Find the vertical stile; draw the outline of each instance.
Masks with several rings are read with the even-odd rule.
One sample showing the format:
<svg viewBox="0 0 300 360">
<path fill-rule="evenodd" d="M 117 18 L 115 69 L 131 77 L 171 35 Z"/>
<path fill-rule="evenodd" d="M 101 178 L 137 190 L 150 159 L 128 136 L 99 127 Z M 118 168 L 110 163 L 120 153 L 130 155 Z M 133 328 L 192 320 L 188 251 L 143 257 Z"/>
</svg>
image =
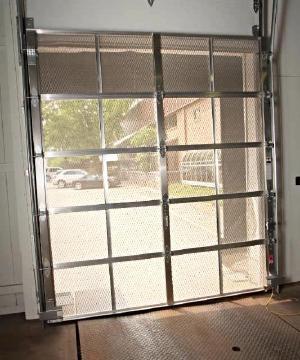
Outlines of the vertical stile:
<svg viewBox="0 0 300 360">
<path fill-rule="evenodd" d="M 98 93 L 100 94 L 102 91 L 102 75 L 101 60 L 99 44 L 100 39 L 98 35 L 95 35 L 96 58 L 97 66 L 97 73 Z M 105 130 L 103 106 L 103 100 L 98 98 L 99 113 L 100 135 L 101 149 L 105 149 L 106 145 L 105 138 Z M 108 202 L 109 180 L 108 182 L 108 167 L 106 159 L 104 153 L 102 156 L 102 172 L 103 178 L 104 200 L 106 205 Z M 107 239 L 108 258 L 111 259 L 112 257 L 111 226 L 110 217 L 110 213 L 108 207 L 105 210 L 106 217 Z M 111 293 L 111 297 L 112 311 L 116 311 L 116 303 L 114 282 L 113 265 L 111 261 L 109 261 L 109 272 Z"/>
<path fill-rule="evenodd" d="M 160 148 L 160 172 L 161 180 L 162 202 L 163 229 L 164 241 L 165 265 L 166 279 L 167 301 L 170 306 L 174 302 L 173 295 L 171 255 L 170 226 L 169 215 L 169 201 L 168 188 L 166 150 L 166 137 L 164 125 L 163 95 L 163 78 L 162 69 L 161 46 L 161 38 L 159 34 L 153 34 L 154 69 L 155 75 L 156 105 L 155 103 L 156 110 L 158 133 L 158 141 Z"/>
</svg>

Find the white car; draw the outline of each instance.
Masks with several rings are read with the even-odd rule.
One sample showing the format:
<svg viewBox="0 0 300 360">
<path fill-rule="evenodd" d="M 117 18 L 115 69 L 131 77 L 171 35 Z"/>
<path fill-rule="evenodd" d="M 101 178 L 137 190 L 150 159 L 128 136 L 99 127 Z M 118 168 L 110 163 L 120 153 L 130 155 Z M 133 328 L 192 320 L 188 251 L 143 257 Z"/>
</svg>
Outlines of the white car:
<svg viewBox="0 0 300 360">
<path fill-rule="evenodd" d="M 62 170 L 64 170 L 60 167 L 47 167 L 46 170 L 46 178 L 47 182 L 50 182 L 56 174 L 58 172 Z"/>
<path fill-rule="evenodd" d="M 63 170 L 58 172 L 56 176 L 54 176 L 52 181 L 54 185 L 56 185 L 60 188 L 64 188 L 68 186 L 73 186 L 74 182 L 75 182 L 88 174 L 86 171 L 79 169 L 66 169 L 68 170 Z"/>
</svg>

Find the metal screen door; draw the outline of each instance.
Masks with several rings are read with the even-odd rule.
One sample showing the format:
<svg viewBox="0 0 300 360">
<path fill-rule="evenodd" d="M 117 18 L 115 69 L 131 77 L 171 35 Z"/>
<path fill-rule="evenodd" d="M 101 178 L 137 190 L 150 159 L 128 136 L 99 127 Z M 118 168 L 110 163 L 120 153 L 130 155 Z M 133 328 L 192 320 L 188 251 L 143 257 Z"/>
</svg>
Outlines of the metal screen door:
<svg viewBox="0 0 300 360">
<path fill-rule="evenodd" d="M 265 148 L 261 78 L 260 39 L 252 37 L 222 37 L 157 34 L 64 33 L 31 30 L 27 34 L 28 69 L 31 93 L 31 109 L 39 235 L 39 252 L 45 312 L 62 307 L 64 319 L 110 314 L 152 307 L 163 306 L 263 289 L 266 282 L 266 251 L 265 247 L 266 199 Z"/>
</svg>

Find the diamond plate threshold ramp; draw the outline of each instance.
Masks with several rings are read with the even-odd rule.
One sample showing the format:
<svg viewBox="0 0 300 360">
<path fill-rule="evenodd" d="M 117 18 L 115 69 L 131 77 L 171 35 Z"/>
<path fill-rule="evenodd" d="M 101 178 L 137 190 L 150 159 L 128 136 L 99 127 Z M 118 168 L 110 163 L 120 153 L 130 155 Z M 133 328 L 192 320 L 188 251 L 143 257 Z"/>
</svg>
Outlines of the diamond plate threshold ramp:
<svg viewBox="0 0 300 360">
<path fill-rule="evenodd" d="M 100 360 L 128 359 L 132 360 L 181 359 L 206 359 L 220 360 L 229 359 L 268 359 L 273 360 L 280 359 L 285 360 L 300 359 L 300 333 L 279 318 L 267 311 L 262 304 L 254 304 L 250 300 L 245 299 L 237 302 L 225 302 L 200 306 L 180 307 L 174 309 L 157 311 L 134 315 L 79 321 L 79 328 L 82 360 Z"/>
</svg>

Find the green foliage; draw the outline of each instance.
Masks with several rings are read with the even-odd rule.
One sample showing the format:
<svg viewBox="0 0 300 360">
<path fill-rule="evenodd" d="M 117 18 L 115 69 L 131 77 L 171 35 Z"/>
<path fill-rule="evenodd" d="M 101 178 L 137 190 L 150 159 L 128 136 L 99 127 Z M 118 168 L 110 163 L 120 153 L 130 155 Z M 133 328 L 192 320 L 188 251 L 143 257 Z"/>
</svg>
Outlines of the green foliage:
<svg viewBox="0 0 300 360">
<path fill-rule="evenodd" d="M 142 146 L 151 146 L 156 143 L 156 139 L 157 133 L 155 128 L 153 127 L 155 126 L 148 126 L 143 128 L 134 135 L 131 139 L 131 144 L 133 147 Z"/>
<path fill-rule="evenodd" d="M 88 99 L 90 100 L 70 100 L 48 101 L 43 102 L 42 107 L 43 128 L 44 140 L 44 147 L 46 151 L 55 151 L 85 149 L 94 149 L 100 147 L 99 108 L 98 100 Z M 111 145 L 122 136 L 121 118 L 127 113 L 134 100 L 128 99 L 112 100 L 108 99 L 102 101 L 104 121 L 105 121 L 105 138 L 107 145 Z"/>
<path fill-rule="evenodd" d="M 123 99 L 115 100 L 107 99 L 103 101 L 103 111 L 105 123 L 105 135 L 106 145 L 112 146 L 114 142 L 120 139 L 123 135 L 123 131 L 121 125 L 121 120 L 128 112 L 133 103 L 134 99 Z"/>
</svg>

